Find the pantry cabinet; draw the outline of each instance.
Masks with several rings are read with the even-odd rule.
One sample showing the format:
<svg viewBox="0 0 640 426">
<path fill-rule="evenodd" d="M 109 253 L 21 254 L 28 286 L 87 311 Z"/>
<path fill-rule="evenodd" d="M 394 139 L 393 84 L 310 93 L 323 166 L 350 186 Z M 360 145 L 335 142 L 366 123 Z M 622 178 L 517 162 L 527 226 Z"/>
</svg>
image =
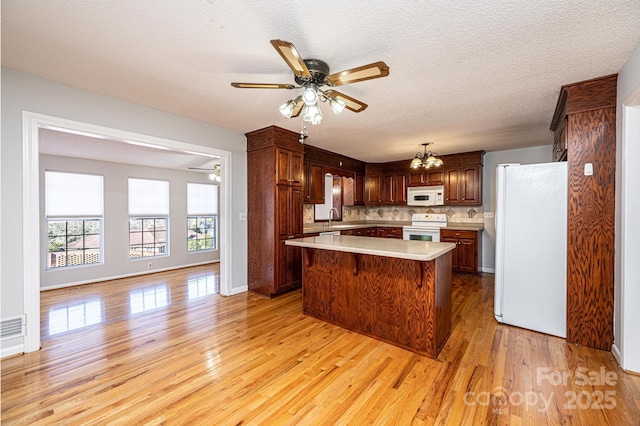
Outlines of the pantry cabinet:
<svg viewBox="0 0 640 426">
<path fill-rule="evenodd" d="M 291 289 L 300 287 L 302 278 L 301 261 L 301 249 L 284 245 L 287 239 L 303 237 L 303 212 L 305 169 L 303 147 L 298 141 L 300 135 L 296 133 L 273 126 L 267 128 L 247 133 L 248 226 L 248 286 L 250 290 L 270 297 Z"/>
</svg>

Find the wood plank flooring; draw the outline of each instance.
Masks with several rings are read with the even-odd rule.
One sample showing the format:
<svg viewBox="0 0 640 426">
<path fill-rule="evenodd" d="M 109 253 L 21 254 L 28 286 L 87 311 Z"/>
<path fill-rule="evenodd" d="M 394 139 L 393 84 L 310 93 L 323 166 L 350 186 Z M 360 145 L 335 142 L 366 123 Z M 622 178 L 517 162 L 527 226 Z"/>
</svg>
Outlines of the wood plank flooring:
<svg viewBox="0 0 640 426">
<path fill-rule="evenodd" d="M 2 360 L 2 425 L 229 424 L 442 424 L 495 425 L 546 424 L 640 425 L 640 377 L 621 372 L 610 353 L 567 344 L 566 340 L 496 323 L 493 317 L 493 276 L 454 275 L 452 332 L 437 361 L 302 315 L 300 290 L 271 300 L 249 293 L 225 298 L 217 295 L 217 265 L 209 265 L 41 293 L 43 350 Z"/>
</svg>

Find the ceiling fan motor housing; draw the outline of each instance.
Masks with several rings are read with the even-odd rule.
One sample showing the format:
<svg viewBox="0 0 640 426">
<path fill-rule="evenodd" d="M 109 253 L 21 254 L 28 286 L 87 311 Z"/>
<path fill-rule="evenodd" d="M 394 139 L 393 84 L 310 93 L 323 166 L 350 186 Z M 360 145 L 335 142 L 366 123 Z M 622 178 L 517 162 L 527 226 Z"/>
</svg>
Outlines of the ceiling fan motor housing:
<svg viewBox="0 0 640 426">
<path fill-rule="evenodd" d="M 324 80 L 326 76 L 328 76 L 330 72 L 330 69 L 327 63 L 323 61 L 315 59 L 305 59 L 303 61 L 307 67 L 311 75 L 311 80 L 301 77 L 295 76 L 295 80 L 299 85 L 303 85 L 308 82 L 315 83 L 318 87 L 326 84 Z"/>
</svg>

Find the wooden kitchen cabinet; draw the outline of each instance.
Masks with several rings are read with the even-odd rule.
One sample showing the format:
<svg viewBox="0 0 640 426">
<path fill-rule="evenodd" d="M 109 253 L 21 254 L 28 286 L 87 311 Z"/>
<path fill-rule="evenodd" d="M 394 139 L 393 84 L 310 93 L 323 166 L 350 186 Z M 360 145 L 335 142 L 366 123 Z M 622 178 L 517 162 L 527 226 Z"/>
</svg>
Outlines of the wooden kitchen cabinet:
<svg viewBox="0 0 640 426">
<path fill-rule="evenodd" d="M 303 153 L 281 148 L 276 148 L 277 165 L 276 172 L 276 176 L 277 184 L 294 185 L 299 185 L 301 186 L 304 179 L 304 174 Z"/>
<path fill-rule="evenodd" d="M 425 179 L 427 184 L 430 185 L 443 185 L 444 183 L 444 169 L 440 168 L 437 170 L 430 170 L 425 172 Z"/>
<path fill-rule="evenodd" d="M 367 194 L 365 201 L 365 205 L 406 205 L 407 197 L 408 174 L 404 173 L 386 173 L 384 174 L 370 174 L 366 176 L 365 190 Z"/>
<path fill-rule="evenodd" d="M 382 200 L 383 176 L 378 174 L 373 174 L 365 176 L 365 205 L 382 205 Z"/>
<path fill-rule="evenodd" d="M 554 134 L 553 155 L 553 162 L 563 161 L 567 161 L 567 149 L 568 145 L 567 134 L 567 129 L 568 121 L 566 117 L 565 117 L 560 127 L 557 128 Z"/>
<path fill-rule="evenodd" d="M 445 205 L 478 205 L 482 204 L 482 166 L 476 165 L 451 168 L 447 168 L 444 173 Z"/>
<path fill-rule="evenodd" d="M 402 227 L 378 227 L 377 229 L 376 236 L 380 238 L 384 238 L 401 239 L 403 238 L 403 231 Z"/>
<path fill-rule="evenodd" d="M 298 141 L 299 134 L 274 126 L 247 133 L 248 221 L 248 240 L 251 242 L 248 247 L 248 286 L 250 290 L 270 297 L 293 288 L 300 287 L 302 278 L 301 265 L 301 248 L 284 245 L 287 239 L 303 237 L 303 212 L 305 173 L 303 147 Z"/>
<path fill-rule="evenodd" d="M 407 177 L 407 186 L 415 186 L 436 185 L 440 185 L 444 184 L 444 168 L 439 168 L 436 170 L 431 169 L 427 170 L 421 168 L 419 169 L 411 169 Z"/>
<path fill-rule="evenodd" d="M 567 222 L 567 248 L 566 269 L 567 285 L 566 338 L 568 342 L 610 352 L 614 341 L 615 283 L 616 125 L 617 111 L 617 74 L 562 86 L 550 128 L 554 133 L 554 160 L 567 160 L 568 185 L 567 190 L 567 218 L 557 218 Z M 593 163 L 593 175 L 584 175 L 585 163 Z"/>
<path fill-rule="evenodd" d="M 354 205 L 365 205 L 365 183 L 364 185 L 365 178 L 364 174 L 360 173 L 355 173 L 355 177 L 354 200 Z"/>
<path fill-rule="evenodd" d="M 307 204 L 325 204 L 325 169 L 324 165 L 309 161 L 305 161 L 304 170 L 305 170 L 304 187 L 304 202 Z"/>
<path fill-rule="evenodd" d="M 394 205 L 397 194 L 397 190 L 396 179 L 395 175 L 383 175 L 382 180 L 382 196 L 381 205 Z"/>
<path fill-rule="evenodd" d="M 440 238 L 441 242 L 448 242 L 456 244 L 456 248 L 452 251 L 452 270 L 462 272 L 478 273 L 479 236 L 479 232 L 475 231 L 465 230 L 441 229 L 440 234 Z"/>
</svg>

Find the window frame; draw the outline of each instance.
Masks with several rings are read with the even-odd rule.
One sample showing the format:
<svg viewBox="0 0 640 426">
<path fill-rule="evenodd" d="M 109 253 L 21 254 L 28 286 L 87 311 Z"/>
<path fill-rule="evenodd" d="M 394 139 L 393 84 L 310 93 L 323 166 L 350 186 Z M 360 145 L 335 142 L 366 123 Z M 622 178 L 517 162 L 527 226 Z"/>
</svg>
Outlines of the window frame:
<svg viewBox="0 0 640 426">
<path fill-rule="evenodd" d="M 147 259 L 166 257 L 170 256 L 169 233 L 169 216 L 158 215 L 148 216 L 141 216 L 138 215 L 134 216 L 129 216 L 128 222 L 129 248 L 129 256 L 128 254 L 129 261 L 135 261 Z M 157 245 L 155 235 L 156 231 L 155 226 L 155 220 L 165 220 L 165 226 L 164 230 L 165 236 L 164 244 L 165 248 L 164 252 L 150 256 L 144 256 L 145 249 L 144 238 L 144 222 L 150 220 L 154 220 L 154 231 L 153 229 L 154 244 L 153 242 L 154 252 Z M 133 232 L 142 234 L 141 244 L 131 245 L 131 238 L 132 231 L 131 226 L 131 221 L 141 220 L 141 230 Z M 132 246 L 140 246 L 142 255 L 138 257 L 132 257 Z"/>
<path fill-rule="evenodd" d="M 71 216 L 61 217 L 51 216 L 45 217 L 46 227 L 46 252 L 45 271 L 56 271 L 95 266 L 104 265 L 104 218 L 100 216 Z M 95 250 L 95 248 L 86 248 L 83 243 L 83 248 L 74 251 L 82 251 L 83 263 L 79 264 L 50 267 L 50 257 L 52 253 L 58 253 L 54 251 L 50 251 L 50 241 L 52 237 L 49 232 L 50 222 L 65 222 L 65 232 L 64 236 L 58 234 L 57 238 L 64 237 L 65 243 L 65 248 L 64 253 L 69 253 L 67 247 L 69 243 L 68 222 L 83 221 L 82 234 L 78 234 L 82 237 L 84 243 L 86 235 L 99 235 L 99 244 L 98 248 L 99 262 L 85 263 L 87 250 Z M 96 221 L 99 223 L 100 232 L 97 234 L 86 234 L 85 222 Z"/>
<path fill-rule="evenodd" d="M 187 245 L 187 253 L 190 254 L 208 252 L 210 252 L 218 250 L 218 240 L 217 236 L 218 226 L 218 215 L 187 215 L 187 240 L 186 238 Z M 205 233 L 205 238 L 198 239 L 197 237 L 195 240 L 189 238 L 189 233 L 192 229 L 189 222 L 194 219 L 195 219 L 197 223 L 200 219 L 207 219 L 211 218 L 213 223 L 213 230 L 211 240 L 213 241 L 212 248 L 190 249 L 189 243 L 193 241 L 205 241 L 205 247 L 207 238 Z"/>
</svg>

